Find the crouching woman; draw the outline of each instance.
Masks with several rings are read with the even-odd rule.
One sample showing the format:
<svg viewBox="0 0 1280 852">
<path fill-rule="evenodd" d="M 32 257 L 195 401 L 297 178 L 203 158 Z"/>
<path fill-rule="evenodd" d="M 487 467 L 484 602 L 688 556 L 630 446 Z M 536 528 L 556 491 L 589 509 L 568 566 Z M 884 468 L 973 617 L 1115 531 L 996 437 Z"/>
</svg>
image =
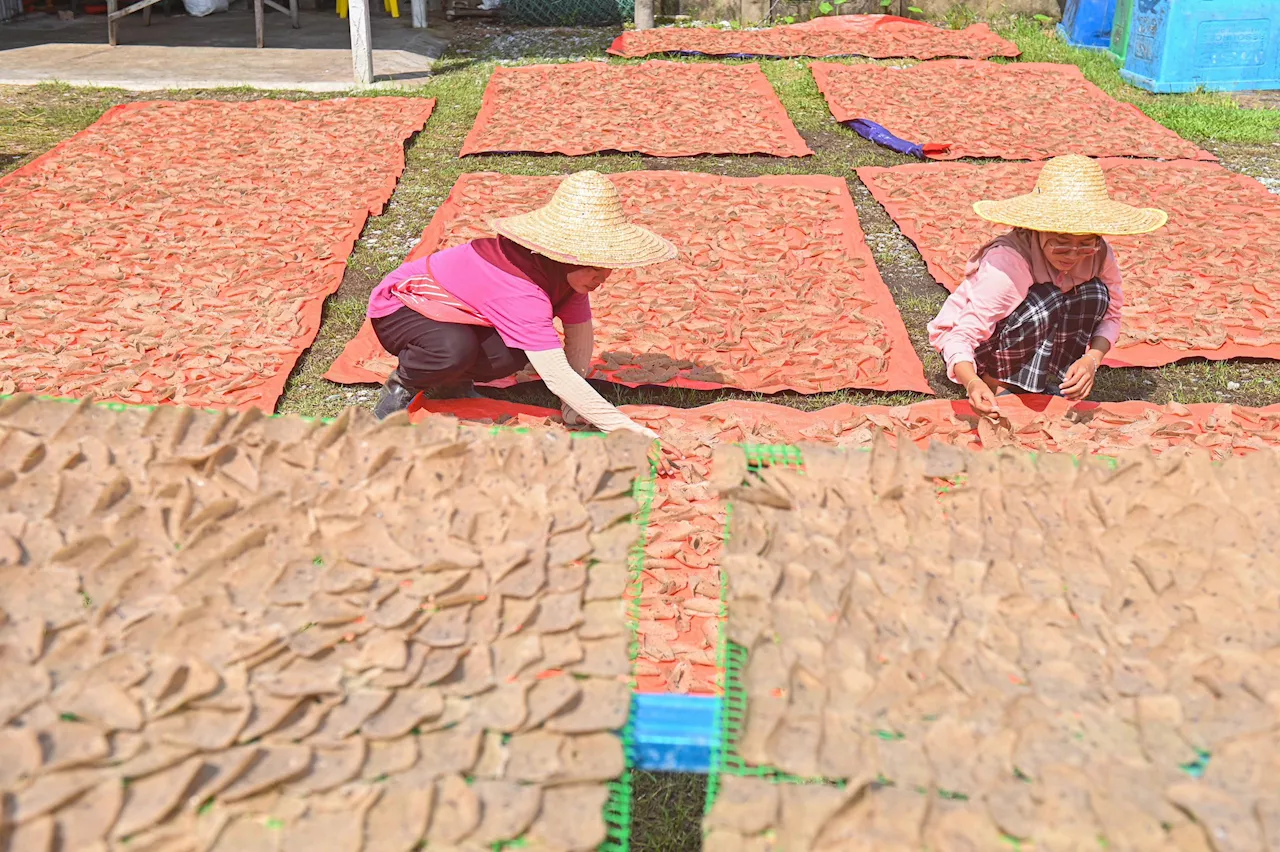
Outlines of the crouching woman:
<svg viewBox="0 0 1280 852">
<path fill-rule="evenodd" d="M 631 420 L 604 399 L 584 380 L 591 368 L 594 345 L 590 294 L 603 285 L 613 269 L 639 267 L 673 259 L 677 249 L 664 239 L 626 220 L 618 191 L 607 177 L 587 170 L 564 178 L 548 205 L 528 213 L 492 222 L 497 237 L 475 240 L 405 264 L 385 278 L 371 294 L 368 313 L 374 332 L 385 349 L 398 357 L 398 367 L 385 384 L 373 411 L 379 420 L 407 407 L 420 391 L 438 398 L 474 394 L 473 383 L 505 379 L 530 364 L 561 402 L 566 422 L 585 420 L 604 432 L 625 429 L 656 438 L 654 433 Z M 564 327 L 564 344 L 553 323 L 557 317 Z"/>
<path fill-rule="evenodd" d="M 1002 201 L 978 201 L 973 208 L 981 218 L 1014 228 L 981 247 L 967 263 L 965 278 L 928 327 L 929 339 L 946 363 L 948 377 L 963 386 L 974 409 L 981 414 L 998 415 L 998 395 L 1012 392 L 1049 393 L 1080 401 L 1090 396 L 1098 367 L 1119 336 L 1124 295 L 1117 258 L 1103 236 L 1144 234 L 1162 227 L 1168 218 L 1163 211 L 1130 207 L 1109 198 L 1103 173 L 1096 160 L 1071 154 L 1047 161 L 1032 193 Z"/>
</svg>

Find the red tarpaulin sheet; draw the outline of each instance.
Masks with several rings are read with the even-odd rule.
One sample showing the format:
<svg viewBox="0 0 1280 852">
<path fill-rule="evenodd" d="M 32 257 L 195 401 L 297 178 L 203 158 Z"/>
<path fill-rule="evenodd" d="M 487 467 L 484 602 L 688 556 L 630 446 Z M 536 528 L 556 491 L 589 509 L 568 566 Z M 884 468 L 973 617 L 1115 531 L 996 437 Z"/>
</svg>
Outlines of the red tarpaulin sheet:
<svg viewBox="0 0 1280 852">
<path fill-rule="evenodd" d="M 850 65 L 816 62 L 809 67 L 837 122 L 865 119 L 882 126 L 900 138 L 923 145 L 946 147 L 944 151 L 926 151 L 934 160 L 968 157 L 1035 160 L 1071 153 L 1096 157 L 1123 156 L 1174 159 L 1215 159 L 1209 154 L 1146 116 L 1135 106 L 1115 100 L 1086 80 L 1077 66 L 1045 63 L 998 64 L 972 60 L 942 60 L 902 68 L 874 65 Z"/>
<path fill-rule="evenodd" d="M 347 257 L 368 216 L 381 211 L 404 167 L 404 140 L 424 126 L 435 100 L 389 97 L 305 102 L 290 101 L 141 103 L 113 107 L 96 123 L 0 181 L 0 364 L 0 393 L 20 391 L 74 398 L 88 395 L 131 403 L 175 402 L 198 407 L 255 407 L 271 412 L 293 366 L 318 331 L 323 300 L 340 286 Z"/>
<path fill-rule="evenodd" d="M 695 53 L 720 56 L 800 57 L 863 56 L 875 58 L 896 58 L 933 59 L 943 57 L 966 57 L 976 59 L 1019 56 L 1020 52 L 1015 44 L 998 36 L 985 24 L 975 24 L 960 30 L 945 29 L 920 21 L 888 15 L 843 15 L 818 18 L 802 23 L 752 30 L 676 27 L 622 32 L 607 50 L 612 55 L 633 58 L 662 53 Z"/>
<path fill-rule="evenodd" d="M 663 158 L 707 154 L 765 154 L 784 157 L 798 157 L 813 154 L 796 130 L 774 90 L 757 64 L 731 66 L 654 61 L 635 66 L 611 66 L 599 61 L 519 67 L 497 66 L 485 90 L 481 110 L 463 145 L 461 155 L 491 152 L 534 152 L 575 156 L 604 151 L 637 152 Z"/>
<path fill-rule="evenodd" d="M 723 177 L 705 174 L 657 171 L 613 174 L 631 219 L 672 240 L 680 251 L 678 260 L 637 270 L 617 271 L 592 298 L 596 329 L 596 377 L 631 386 L 653 384 L 700 389 L 731 387 L 768 393 L 789 389 L 811 394 L 851 387 L 930 392 L 921 364 L 865 242 L 845 180 L 821 176 Z M 462 175 L 410 257 L 415 258 L 489 234 L 491 219 L 526 211 L 547 202 L 561 178 L 477 174 Z M 335 382 L 381 382 L 396 365 L 366 323 L 325 376 Z"/>
<path fill-rule="evenodd" d="M 1061 398 L 1029 396 L 998 398 L 1008 422 L 996 426 L 975 416 L 967 403 L 937 400 L 903 407 L 841 405 L 810 413 L 768 403 L 729 401 L 687 410 L 650 406 L 624 406 L 622 411 L 659 432 L 665 442 L 688 455 L 671 477 L 660 477 L 649 525 L 639 613 L 640 651 L 636 666 L 638 691 L 719 694 L 721 686 L 715 655 L 719 628 L 719 562 L 725 523 L 725 509 L 708 482 L 712 445 L 725 442 L 782 443 L 812 442 L 845 447 L 868 447 L 879 431 L 927 445 L 931 440 L 974 448 L 1013 446 L 1035 451 L 1063 451 L 1075 454 L 1118 453 L 1144 444 L 1157 453 L 1180 447 L 1201 447 L 1219 458 L 1280 446 L 1280 405 L 1256 410 L 1225 405 L 1158 406 L 1143 402 L 1071 403 Z M 460 400 L 414 403 L 411 419 L 444 414 L 470 420 L 534 426 L 558 421 L 558 411 L 494 400 Z"/>
<path fill-rule="evenodd" d="M 1280 358 L 1280 199 L 1256 181 L 1214 164 L 1190 161 L 1156 162 L 1113 159 L 1101 160 L 1113 198 L 1133 205 L 1168 210 L 1169 224 L 1150 235 L 1109 238 L 1124 274 L 1123 330 L 1119 341 L 1105 362 L 1112 366 L 1159 366 L 1192 356 L 1222 360 L 1235 357 Z M 914 164 L 891 168 L 860 168 L 857 174 L 921 252 L 934 278 L 953 291 L 962 279 L 966 261 L 984 242 L 1009 229 L 982 220 L 971 210 L 974 200 L 1009 198 L 1032 190 L 1041 165 L 1030 163 L 1001 163 L 986 165 L 948 164 Z"/>
</svg>

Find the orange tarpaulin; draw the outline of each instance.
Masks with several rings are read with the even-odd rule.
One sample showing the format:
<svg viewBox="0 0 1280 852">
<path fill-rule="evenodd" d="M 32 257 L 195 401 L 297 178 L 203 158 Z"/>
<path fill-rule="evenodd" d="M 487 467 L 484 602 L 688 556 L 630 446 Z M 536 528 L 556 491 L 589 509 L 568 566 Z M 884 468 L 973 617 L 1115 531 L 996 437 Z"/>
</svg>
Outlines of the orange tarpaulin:
<svg viewBox="0 0 1280 852">
<path fill-rule="evenodd" d="M 921 59 L 945 57 L 964 57 L 982 59 L 998 56 L 1011 58 L 1020 55 L 1017 46 L 993 33 L 986 24 L 973 24 L 961 30 L 944 29 L 925 22 L 890 15 L 842 15 L 817 18 L 806 22 L 752 30 L 723 29 L 696 27 L 664 27 L 640 31 L 627 31 L 618 36 L 607 51 L 613 55 L 632 58 L 661 53 L 694 53 L 719 56 L 820 57 L 857 55 L 878 58 L 903 57 Z"/>
<path fill-rule="evenodd" d="M 654 61 L 635 66 L 611 66 L 599 61 L 519 67 L 497 66 L 486 88 L 478 117 L 462 147 L 461 154 L 525 152 L 554 153 L 575 156 L 605 151 L 636 152 L 665 158 L 709 154 L 766 154 L 790 158 L 813 154 L 796 130 L 774 90 L 757 64 L 731 66 Z"/>
<path fill-rule="evenodd" d="M 649 405 L 623 405 L 621 410 L 636 421 L 657 431 L 664 441 L 685 450 L 716 443 L 818 443 L 846 447 L 869 447 L 876 431 L 885 431 L 894 442 L 902 435 L 923 447 L 934 441 L 975 449 L 1009 446 L 1036 452 L 1062 452 L 1076 455 L 1113 454 L 1144 446 L 1157 453 L 1193 445 L 1221 457 L 1280 447 L 1280 405 L 1258 408 L 1218 404 L 1157 404 L 1140 401 L 1116 402 L 1072 402 L 1060 397 L 1029 395 L 1002 395 L 997 398 L 1004 420 L 996 425 L 976 415 L 967 401 L 932 400 L 905 406 L 858 406 L 842 404 L 815 411 L 804 411 L 772 403 L 732 400 L 686 409 Z M 410 411 L 413 421 L 434 414 L 448 414 L 462 419 L 514 425 L 542 425 L 559 422 L 559 411 L 498 400 L 416 400 Z"/>
<path fill-rule="evenodd" d="M 865 119 L 882 126 L 901 139 L 932 147 L 925 153 L 936 160 L 969 157 L 1036 160 L 1072 153 L 1096 157 L 1121 156 L 1214 160 L 1213 156 L 1146 116 L 1137 107 L 1116 100 L 1086 80 L 1077 66 L 1045 63 L 998 64 L 972 60 L 942 60 L 901 68 L 867 64 L 855 65 L 815 62 L 809 67 L 837 122 Z"/>
<path fill-rule="evenodd" d="M 719 694 L 722 685 L 714 656 L 719 634 L 719 565 L 726 511 L 707 479 L 711 472 L 711 446 L 726 442 L 777 443 L 812 442 L 851 448 L 870 446 L 877 433 L 887 433 L 891 442 L 910 439 L 923 446 L 933 441 L 974 448 L 1012 447 L 1040 451 L 1063 451 L 1077 454 L 1117 453 L 1143 445 L 1158 453 L 1181 447 L 1201 447 L 1218 457 L 1280 447 L 1280 405 L 1260 410 L 1226 405 L 1158 406 L 1144 402 L 1075 403 L 1059 398 L 1027 395 L 998 398 L 1007 421 L 998 425 L 976 417 L 967 403 L 939 400 L 899 407 L 839 405 L 811 413 L 767 403 L 728 401 L 692 409 L 624 405 L 622 411 L 659 432 L 664 443 L 686 453 L 671 477 L 659 477 L 654 506 L 650 514 L 639 611 L 640 651 L 636 666 L 638 691 Z M 558 422 L 558 411 L 496 400 L 417 401 L 411 408 L 412 420 L 448 414 L 462 419 L 531 426 Z"/>
<path fill-rule="evenodd" d="M 1111 159 L 1101 160 L 1113 198 L 1139 207 L 1159 207 L 1169 212 L 1168 225 L 1144 236 L 1109 238 L 1124 274 L 1125 300 L 1121 338 L 1104 363 L 1114 366 L 1157 366 L 1194 356 L 1218 360 L 1237 357 L 1280 358 L 1280 226 L 1280 199 L 1251 178 L 1230 172 L 1217 164 L 1190 161 L 1158 162 Z M 959 285 L 967 258 L 988 240 L 1008 229 L 979 219 L 972 209 L 974 200 L 1006 198 L 1031 191 L 1041 166 L 1034 163 L 998 163 L 987 165 L 949 164 L 914 164 L 891 168 L 860 168 L 857 173 L 907 237 L 917 245 L 933 276 L 950 290 Z"/>
<path fill-rule="evenodd" d="M 617 271 L 592 298 L 596 329 L 596 377 L 631 386 L 654 384 L 701 389 L 729 386 L 767 393 L 788 389 L 813 393 L 851 387 L 930 392 L 921 364 L 865 242 L 846 183 L 841 179 L 818 176 L 723 177 L 705 174 L 657 171 L 613 175 L 631 218 L 673 241 L 681 253 L 677 260 L 637 270 Z M 491 219 L 526 211 L 548 201 L 560 178 L 479 174 L 462 175 L 410 258 L 488 235 Z M 382 381 L 395 365 L 366 323 L 325 376 L 342 383 Z"/>
<path fill-rule="evenodd" d="M 137 103 L 114 107 L 93 125 L 0 181 L 0 364 L 0 394 L 21 391 L 65 397 L 93 396 L 132 403 L 174 402 L 199 407 L 255 407 L 271 412 L 294 364 L 318 331 L 323 300 L 340 286 L 347 257 L 368 216 L 380 212 L 404 167 L 404 141 L 424 126 L 435 100 L 387 98 L 300 101 Z"/>
</svg>

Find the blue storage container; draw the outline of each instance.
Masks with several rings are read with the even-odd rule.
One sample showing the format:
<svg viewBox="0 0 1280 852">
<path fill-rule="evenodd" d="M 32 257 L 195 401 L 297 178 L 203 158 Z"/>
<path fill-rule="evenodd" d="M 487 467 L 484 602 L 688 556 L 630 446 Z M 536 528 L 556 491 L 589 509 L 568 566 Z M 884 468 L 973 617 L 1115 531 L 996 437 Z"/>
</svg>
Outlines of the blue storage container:
<svg viewBox="0 0 1280 852">
<path fill-rule="evenodd" d="M 1134 0 L 1125 64 L 1120 74 L 1126 81 L 1153 92 L 1183 92 L 1198 89 L 1229 91 L 1280 88 L 1280 0 Z"/>
<path fill-rule="evenodd" d="M 1106 50 L 1110 48 L 1112 24 L 1116 9 L 1117 0 L 1067 0 L 1064 8 L 1062 21 L 1058 26 L 1058 30 L 1069 44 L 1078 47 Z"/>
</svg>

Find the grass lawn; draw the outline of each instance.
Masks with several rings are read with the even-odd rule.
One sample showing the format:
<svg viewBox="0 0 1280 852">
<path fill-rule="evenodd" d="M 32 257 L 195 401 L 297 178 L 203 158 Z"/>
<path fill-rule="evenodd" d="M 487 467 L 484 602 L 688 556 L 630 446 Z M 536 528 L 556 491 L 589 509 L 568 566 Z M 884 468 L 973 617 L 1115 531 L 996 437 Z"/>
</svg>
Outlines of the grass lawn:
<svg viewBox="0 0 1280 852">
<path fill-rule="evenodd" d="M 437 112 L 409 148 L 407 168 L 385 213 L 371 220 L 351 257 L 342 289 L 327 302 L 320 334 L 291 377 L 280 410 L 311 415 L 333 415 L 349 404 L 371 404 L 377 389 L 335 386 L 320 377 L 361 323 L 369 289 L 405 257 L 461 173 L 490 170 L 516 174 L 563 174 L 588 168 L 611 172 L 651 168 L 676 169 L 740 176 L 785 173 L 827 174 L 847 178 L 881 274 L 890 287 L 935 391 L 943 398 L 958 398 L 959 390 L 944 379 L 941 361 L 925 342 L 925 326 L 944 301 L 947 292 L 930 278 L 920 256 L 853 174 L 863 165 L 893 165 L 913 161 L 866 141 L 833 121 L 803 60 L 777 60 L 760 62 L 798 128 L 817 155 L 797 161 L 756 157 L 707 157 L 667 160 L 634 155 L 589 156 L 500 156 L 457 159 L 457 152 L 478 111 L 483 90 L 495 63 L 522 64 L 600 57 L 615 33 L 608 30 L 528 30 L 476 25 L 452 45 L 430 84 L 407 94 L 438 98 Z M 1103 55 L 1068 47 L 1038 24 L 1023 19 L 998 27 L 1021 46 L 1025 60 L 1075 63 L 1103 89 L 1220 156 L 1225 165 L 1263 180 L 1274 191 L 1280 192 L 1280 110 L 1242 108 L 1231 96 L 1219 94 L 1152 95 L 1122 83 L 1115 66 Z M 1094 399 L 1233 403 L 1255 406 L 1280 402 L 1280 364 L 1268 361 L 1211 362 L 1196 358 L 1158 369 L 1102 370 Z M 0 86 L 0 173 L 13 169 L 93 122 L 108 107 L 125 101 L 157 99 L 158 95 L 44 86 L 27 88 Z M 697 848 L 705 779 L 687 775 L 637 774 L 633 849 L 649 852 L 684 852 Z M 649 402 L 688 407 L 727 398 L 763 398 L 744 393 L 618 388 L 610 391 L 616 402 Z M 901 404 L 924 399 L 917 395 L 850 391 L 812 396 L 781 394 L 771 400 L 812 410 L 840 402 Z M 315 97 L 298 93 L 222 90 L 167 94 L 170 99 L 204 98 Z M 499 392 L 509 399 L 551 405 L 554 399 L 539 385 Z"/>
</svg>

